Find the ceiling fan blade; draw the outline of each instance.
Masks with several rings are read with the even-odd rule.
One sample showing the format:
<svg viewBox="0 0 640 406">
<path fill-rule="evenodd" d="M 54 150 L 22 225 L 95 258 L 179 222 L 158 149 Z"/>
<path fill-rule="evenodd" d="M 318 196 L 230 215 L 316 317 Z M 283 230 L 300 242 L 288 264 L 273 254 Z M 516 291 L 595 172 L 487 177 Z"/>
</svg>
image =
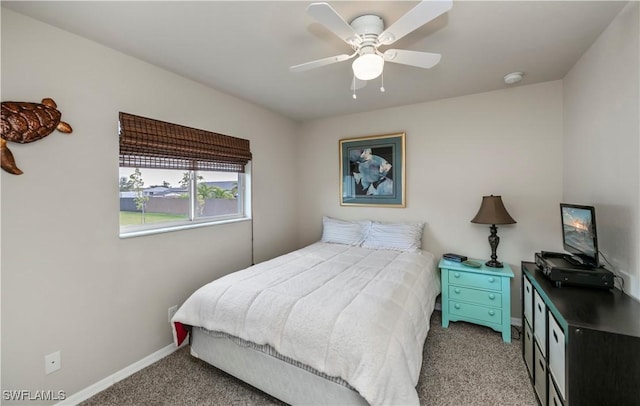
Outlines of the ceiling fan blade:
<svg viewBox="0 0 640 406">
<path fill-rule="evenodd" d="M 357 33 L 353 29 L 329 4 L 322 2 L 318 3 L 311 3 L 307 9 L 307 13 L 347 43 L 351 44 L 359 38 Z"/>
<path fill-rule="evenodd" d="M 440 62 L 441 58 L 440 54 L 424 52 L 405 50 L 389 49 L 382 54 L 385 61 L 390 62 L 414 66 L 428 69 L 434 66 Z"/>
<path fill-rule="evenodd" d="M 355 53 L 351 55 L 345 54 L 339 55 L 321 59 L 305 63 L 292 66 L 288 69 L 293 72 L 301 72 L 309 70 L 331 64 L 347 60 L 351 58 L 356 55 Z"/>
<path fill-rule="evenodd" d="M 448 11 L 452 8 L 452 0 L 424 0 L 395 22 L 379 35 L 380 44 L 387 45 L 391 44 L 418 28 Z"/>
</svg>

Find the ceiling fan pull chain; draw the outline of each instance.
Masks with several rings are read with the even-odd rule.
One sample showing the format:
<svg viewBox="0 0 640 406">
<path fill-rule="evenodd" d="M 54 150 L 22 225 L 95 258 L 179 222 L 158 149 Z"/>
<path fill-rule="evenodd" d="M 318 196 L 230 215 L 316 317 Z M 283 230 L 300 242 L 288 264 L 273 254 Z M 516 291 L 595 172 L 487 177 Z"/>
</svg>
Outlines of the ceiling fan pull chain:
<svg viewBox="0 0 640 406">
<path fill-rule="evenodd" d="M 380 91 L 384 93 L 385 92 L 384 83 L 384 73 L 382 73 L 381 76 L 381 84 Z"/>
<path fill-rule="evenodd" d="M 352 97 L 354 100 L 357 99 L 356 92 L 355 80 L 355 76 L 354 74 L 352 81 L 352 85 L 353 93 Z"/>
</svg>

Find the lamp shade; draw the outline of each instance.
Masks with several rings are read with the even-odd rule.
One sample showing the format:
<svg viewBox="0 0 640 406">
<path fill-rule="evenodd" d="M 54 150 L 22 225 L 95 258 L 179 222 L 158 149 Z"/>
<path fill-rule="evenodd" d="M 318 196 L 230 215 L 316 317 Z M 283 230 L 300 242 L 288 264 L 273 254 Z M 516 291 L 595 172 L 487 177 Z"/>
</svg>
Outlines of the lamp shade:
<svg viewBox="0 0 640 406">
<path fill-rule="evenodd" d="M 505 207 L 500 196 L 483 196 L 481 206 L 477 214 L 471 221 L 472 223 L 485 224 L 489 224 L 493 225 L 498 224 L 513 224 L 517 222 L 510 216 Z"/>
<path fill-rule="evenodd" d="M 384 60 L 381 56 L 374 53 L 368 53 L 360 56 L 353 62 L 352 67 L 355 77 L 363 81 L 374 79 L 382 74 L 384 64 Z"/>
</svg>

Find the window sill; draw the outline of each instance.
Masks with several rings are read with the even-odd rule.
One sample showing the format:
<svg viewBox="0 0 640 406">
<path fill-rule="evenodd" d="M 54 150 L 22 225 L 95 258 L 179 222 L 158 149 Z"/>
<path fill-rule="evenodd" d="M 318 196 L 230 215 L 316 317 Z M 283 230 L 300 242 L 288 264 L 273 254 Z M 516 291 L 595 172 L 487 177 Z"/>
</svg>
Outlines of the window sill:
<svg viewBox="0 0 640 406">
<path fill-rule="evenodd" d="M 236 218 L 213 221 L 187 222 L 155 228 L 142 229 L 120 232 L 119 237 L 123 239 L 170 232 L 212 226 L 246 221 L 250 221 L 251 217 L 239 217 L 241 218 Z"/>
</svg>

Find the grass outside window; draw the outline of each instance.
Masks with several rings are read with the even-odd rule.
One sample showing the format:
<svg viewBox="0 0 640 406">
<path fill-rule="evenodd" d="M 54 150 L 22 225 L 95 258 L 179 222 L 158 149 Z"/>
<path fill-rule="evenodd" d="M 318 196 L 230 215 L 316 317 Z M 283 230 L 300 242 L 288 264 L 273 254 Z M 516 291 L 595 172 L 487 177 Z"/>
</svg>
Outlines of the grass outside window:
<svg viewBox="0 0 640 406">
<path fill-rule="evenodd" d="M 153 223 L 159 223 L 177 221 L 182 221 L 189 220 L 189 217 L 184 215 L 179 215 L 164 213 L 144 213 L 144 221 L 141 213 L 137 212 L 130 212 L 120 211 L 120 226 L 135 225 L 139 225 Z"/>
</svg>

